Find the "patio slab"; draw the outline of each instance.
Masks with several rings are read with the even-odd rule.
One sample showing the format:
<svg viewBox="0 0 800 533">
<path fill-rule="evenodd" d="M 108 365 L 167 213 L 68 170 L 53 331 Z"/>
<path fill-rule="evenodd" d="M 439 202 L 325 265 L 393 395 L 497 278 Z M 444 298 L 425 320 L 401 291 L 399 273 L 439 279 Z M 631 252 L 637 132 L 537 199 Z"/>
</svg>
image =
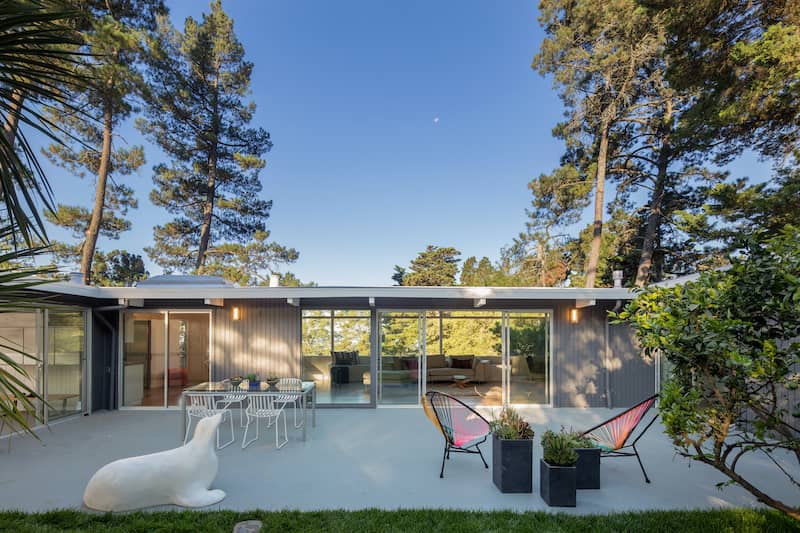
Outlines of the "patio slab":
<svg viewBox="0 0 800 533">
<path fill-rule="evenodd" d="M 308 441 L 302 442 L 300 431 L 291 431 L 288 445 L 279 451 L 274 448 L 274 432 L 262 433 L 261 439 L 245 450 L 240 449 L 242 430 L 237 427 L 237 443 L 219 452 L 219 473 L 213 487 L 227 491 L 227 497 L 219 504 L 207 509 L 288 509 L 439 508 L 481 510 L 544 510 L 575 513 L 605 513 L 628 510 L 711 508 L 760 506 L 748 493 L 737 487 L 715 488 L 724 478 L 708 467 L 678 457 L 658 424 L 641 440 L 640 451 L 653 483 L 645 484 L 635 458 L 607 459 L 602 463 L 602 490 L 579 491 L 575 509 L 548 508 L 538 495 L 538 463 L 534 475 L 534 494 L 518 495 L 501 494 L 491 482 L 491 469 L 485 470 L 477 457 L 454 454 L 446 467 L 444 480 L 438 477 L 443 441 L 419 408 L 374 409 L 319 409 L 316 428 L 309 428 Z M 85 485 L 98 468 L 115 459 L 158 451 L 180 445 L 180 415 L 179 411 L 127 411 L 98 413 L 61 422 L 40 432 L 41 443 L 30 437 L 14 437 L 9 453 L 6 442 L 0 439 L 0 508 L 39 511 L 60 508 L 81 508 Z M 536 430 L 535 464 L 542 455 L 537 439 L 546 428 L 558 429 L 562 425 L 583 429 L 617 412 L 603 409 L 566 409 L 532 408 L 521 410 Z M 742 468 L 756 484 L 765 487 L 791 505 L 800 505 L 800 492 L 784 481 L 766 457 L 752 457 Z M 786 457 L 783 465 L 796 471 L 798 466 Z M 492 444 L 486 443 L 484 453 L 490 462 Z"/>
</svg>

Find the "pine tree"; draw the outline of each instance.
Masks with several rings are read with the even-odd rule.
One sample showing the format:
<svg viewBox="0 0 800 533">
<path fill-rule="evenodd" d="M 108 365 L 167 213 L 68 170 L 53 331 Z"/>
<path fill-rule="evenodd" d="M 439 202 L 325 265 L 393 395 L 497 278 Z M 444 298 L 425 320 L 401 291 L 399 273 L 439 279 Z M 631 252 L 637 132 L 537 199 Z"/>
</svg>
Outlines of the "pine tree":
<svg viewBox="0 0 800 533">
<path fill-rule="evenodd" d="M 133 173 L 144 163 L 143 150 L 140 146 L 125 148 L 117 146 L 116 128 L 134 111 L 133 96 L 143 80 L 137 67 L 141 58 L 142 44 L 148 32 L 155 28 L 156 16 L 167 13 L 162 0 L 89 0 L 74 3 L 82 15 L 79 27 L 85 42 L 85 50 L 90 52 L 79 66 L 81 73 L 94 81 L 86 90 L 63 89 L 69 93 L 65 100 L 76 104 L 88 115 L 98 117 L 99 123 L 75 112 L 72 106 L 54 105 L 48 111 L 53 122 L 73 136 L 73 142 L 67 145 L 51 144 L 46 153 L 52 161 L 80 177 L 91 176 L 95 179 L 94 203 L 91 210 L 73 206 L 62 206 L 58 210 L 68 218 L 62 222 L 73 229 L 85 223 L 85 233 L 80 236 L 80 268 L 86 283 L 91 283 L 92 265 L 100 235 L 117 232 L 112 226 L 119 227 L 119 213 L 135 205 L 130 189 L 122 184 L 122 178 Z M 106 213 L 106 207 L 113 211 L 115 204 L 119 211 L 110 215 Z"/>
<path fill-rule="evenodd" d="M 460 251 L 452 247 L 440 247 L 428 245 L 425 251 L 419 253 L 417 257 L 411 261 L 410 267 L 407 271 L 403 269 L 402 285 L 415 286 L 451 286 L 456 284 Z M 396 274 L 402 267 L 395 267 Z"/>
<path fill-rule="evenodd" d="M 107 253 L 97 253 L 93 265 L 93 278 L 98 285 L 105 286 L 131 286 L 136 282 L 146 279 L 149 275 L 145 267 L 142 257 L 140 255 L 131 253 L 125 250 L 113 250 Z"/>
<path fill-rule="evenodd" d="M 248 95 L 253 64 L 245 60 L 245 51 L 234 32 L 233 22 L 222 9 L 221 1 L 211 2 L 210 12 L 199 21 L 190 17 L 186 19 L 183 32 L 178 32 L 162 19 L 153 49 L 146 119 L 138 122 L 141 131 L 159 146 L 170 158 L 169 162 L 155 167 L 153 180 L 156 185 L 150 196 L 152 202 L 176 216 L 173 220 L 154 229 L 154 245 L 145 250 L 164 270 L 201 273 L 226 271 L 225 259 L 244 251 L 241 247 L 263 232 L 273 202 L 259 198 L 262 187 L 259 175 L 265 164 L 263 157 L 272 147 L 270 136 L 264 129 L 250 127 L 256 105 L 243 99 Z M 270 244 L 274 248 L 267 256 L 272 265 L 260 264 L 259 270 L 296 259 L 297 252 Z"/>
<path fill-rule="evenodd" d="M 205 274 L 222 276 L 226 279 L 241 285 L 267 285 L 271 274 L 277 273 L 277 266 L 295 262 L 300 255 L 297 251 L 269 241 L 269 231 L 255 231 L 252 241 L 245 244 L 233 242 L 223 243 L 209 249 L 209 259 L 204 270 Z M 291 276 L 281 281 L 296 282 Z M 297 285 L 302 284 L 297 279 Z"/>
<path fill-rule="evenodd" d="M 585 0 L 542 0 L 540 21 L 547 35 L 533 61 L 533 67 L 543 74 L 552 74 L 567 109 L 567 120 L 556 128 L 555 134 L 566 141 L 568 157 L 578 164 L 580 172 L 593 178 L 595 194 L 592 237 L 590 251 L 586 264 L 586 287 L 593 287 L 596 281 L 602 242 L 606 179 L 618 151 L 616 140 L 620 133 L 623 118 L 629 115 L 641 89 L 636 83 L 643 61 L 652 56 L 661 44 L 661 36 L 653 27 L 646 11 L 635 7 L 633 0 L 601 3 Z"/>
</svg>

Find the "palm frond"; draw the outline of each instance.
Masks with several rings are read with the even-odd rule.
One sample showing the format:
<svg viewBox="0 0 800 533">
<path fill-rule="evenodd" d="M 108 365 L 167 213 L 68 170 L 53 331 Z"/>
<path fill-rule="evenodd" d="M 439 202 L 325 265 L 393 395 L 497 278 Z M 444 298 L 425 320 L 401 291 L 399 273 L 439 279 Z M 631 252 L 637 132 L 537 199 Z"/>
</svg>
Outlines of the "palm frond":
<svg viewBox="0 0 800 533">
<path fill-rule="evenodd" d="M 48 242 L 44 222 L 40 214 L 40 208 L 53 209 L 52 190 L 34 151 L 25 135 L 24 127 L 32 128 L 59 144 L 66 134 L 38 110 L 44 102 L 57 102 L 69 109 L 68 90 L 83 86 L 89 81 L 77 70 L 81 57 L 82 36 L 74 30 L 74 23 L 81 14 L 59 0 L 0 1 L 0 100 L 0 111 L 5 119 L 13 115 L 20 125 L 14 136 L 0 135 L 0 201 L 5 207 L 5 214 L 10 225 L 28 246 L 37 241 Z M 21 101 L 12 99 L 15 94 L 24 96 Z"/>
</svg>

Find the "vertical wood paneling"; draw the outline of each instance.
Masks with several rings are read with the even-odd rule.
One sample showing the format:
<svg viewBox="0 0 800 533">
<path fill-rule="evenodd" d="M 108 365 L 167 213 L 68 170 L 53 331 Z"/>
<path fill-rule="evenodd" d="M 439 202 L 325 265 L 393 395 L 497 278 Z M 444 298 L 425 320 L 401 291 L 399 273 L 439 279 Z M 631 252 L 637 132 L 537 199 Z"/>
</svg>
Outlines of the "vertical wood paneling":
<svg viewBox="0 0 800 533">
<path fill-rule="evenodd" d="M 213 337 L 211 358 L 212 364 L 212 379 L 218 380 L 237 375 L 243 375 L 253 372 L 264 378 L 271 375 L 286 377 L 291 376 L 299 377 L 301 370 L 301 330 L 300 309 L 286 304 L 249 300 L 240 301 L 226 300 L 225 307 L 213 310 Z M 240 307 L 241 320 L 233 321 L 231 317 L 233 306 Z"/>
<path fill-rule="evenodd" d="M 575 304 L 571 301 L 554 302 L 553 370 L 554 374 L 554 405 L 561 407 L 606 407 L 605 322 L 612 302 L 599 302 L 595 306 L 579 309 L 579 322 L 571 325 L 568 318 L 569 309 Z M 612 407 L 625 407 L 633 405 L 653 393 L 655 388 L 655 368 L 653 362 L 641 359 L 632 330 L 626 325 L 610 325 L 609 330 L 609 381 L 610 403 Z"/>
<path fill-rule="evenodd" d="M 638 403 L 651 395 L 655 393 L 655 361 L 651 359 L 646 359 L 641 356 L 639 347 L 633 330 L 628 325 L 611 325 L 609 331 L 610 365 L 611 403 L 615 407 L 629 407 Z"/>
</svg>

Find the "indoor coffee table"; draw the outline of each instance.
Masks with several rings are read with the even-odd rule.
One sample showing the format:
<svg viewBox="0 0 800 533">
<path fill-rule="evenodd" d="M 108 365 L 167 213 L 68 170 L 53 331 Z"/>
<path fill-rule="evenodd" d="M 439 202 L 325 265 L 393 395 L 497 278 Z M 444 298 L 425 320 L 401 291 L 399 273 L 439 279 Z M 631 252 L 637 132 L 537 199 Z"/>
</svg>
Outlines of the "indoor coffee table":
<svg viewBox="0 0 800 533">
<path fill-rule="evenodd" d="M 473 379 L 469 377 L 467 375 L 456 374 L 451 377 L 453 377 L 453 386 L 460 388 L 467 388 Z"/>
</svg>

